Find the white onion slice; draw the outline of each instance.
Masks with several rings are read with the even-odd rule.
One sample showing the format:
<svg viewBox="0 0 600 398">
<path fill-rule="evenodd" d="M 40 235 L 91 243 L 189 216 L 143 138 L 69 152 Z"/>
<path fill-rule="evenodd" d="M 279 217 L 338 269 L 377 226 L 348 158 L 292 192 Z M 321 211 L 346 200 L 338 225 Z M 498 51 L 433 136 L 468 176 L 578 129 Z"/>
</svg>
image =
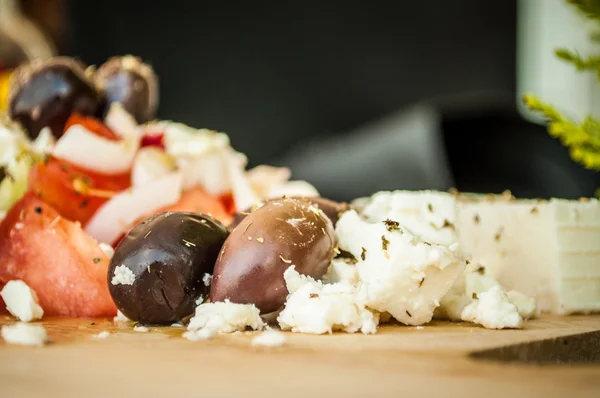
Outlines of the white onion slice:
<svg viewBox="0 0 600 398">
<path fill-rule="evenodd" d="M 256 204 L 261 203 L 260 199 L 252 187 L 248 178 L 245 172 L 245 165 L 244 158 L 238 156 L 236 152 L 231 149 L 227 151 L 223 151 L 223 155 L 226 160 L 226 169 L 229 181 L 231 186 L 231 190 L 235 205 L 237 209 L 243 210 L 247 209 Z"/>
<path fill-rule="evenodd" d="M 89 235 L 101 242 L 113 242 L 136 221 L 165 207 L 175 204 L 181 198 L 182 184 L 182 176 L 180 172 L 174 172 L 153 181 L 145 185 L 130 189 L 115 196 L 107 202 L 97 211 L 84 228 Z"/>
<path fill-rule="evenodd" d="M 292 197 L 299 196 L 303 197 L 320 196 L 319 192 L 317 190 L 314 186 L 307 182 L 302 180 L 297 180 L 293 181 L 289 181 L 278 185 L 271 186 L 269 190 L 266 199 L 271 199 L 280 198 L 283 196 Z"/>
<path fill-rule="evenodd" d="M 33 151 L 39 154 L 47 154 L 51 153 L 56 141 L 54 137 L 50 128 L 49 127 L 45 127 L 41 129 L 41 130 L 38 136 L 31 144 L 31 147 Z"/>
<path fill-rule="evenodd" d="M 132 185 L 137 187 L 144 185 L 154 180 L 166 175 L 175 170 L 176 166 L 175 162 L 162 149 L 155 147 L 143 147 L 137 153 L 132 168 L 131 177 Z"/>
<path fill-rule="evenodd" d="M 122 138 L 128 137 L 133 134 L 137 134 L 138 125 L 134 117 L 130 113 L 126 111 L 122 104 L 116 102 L 111 104 L 104 121 L 105 125 Z"/>
<path fill-rule="evenodd" d="M 68 128 L 64 135 L 57 141 L 54 147 L 53 154 L 55 156 L 87 169 L 105 174 L 114 174 L 126 172 L 130 169 L 139 145 L 139 136 L 135 133 L 123 140 L 119 141 L 114 141 L 98 136 L 90 131 L 82 125 L 77 124 Z"/>
<path fill-rule="evenodd" d="M 281 185 L 289 180 L 291 176 L 291 172 L 289 168 L 283 167 L 276 167 L 265 165 L 259 165 L 247 172 L 247 176 L 251 185 L 255 191 L 262 199 L 266 199 L 268 197 L 269 191 L 273 186 Z"/>
<path fill-rule="evenodd" d="M 229 192 L 231 188 L 226 168 L 226 159 L 223 158 L 221 151 L 214 151 L 201 157 L 193 158 L 178 158 L 178 164 L 184 175 L 184 188 L 187 189 L 200 185 L 210 194 L 216 196 Z"/>
</svg>

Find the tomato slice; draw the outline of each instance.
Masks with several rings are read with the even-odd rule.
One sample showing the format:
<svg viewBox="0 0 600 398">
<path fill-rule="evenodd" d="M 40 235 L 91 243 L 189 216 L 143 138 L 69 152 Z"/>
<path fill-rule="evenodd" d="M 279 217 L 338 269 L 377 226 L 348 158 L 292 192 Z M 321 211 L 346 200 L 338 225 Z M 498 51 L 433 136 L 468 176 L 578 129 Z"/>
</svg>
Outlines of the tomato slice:
<svg viewBox="0 0 600 398">
<path fill-rule="evenodd" d="M 129 173 L 116 175 L 104 175 L 85 170 L 61 159 L 49 158 L 47 162 L 40 162 L 31 169 L 29 177 L 29 189 L 44 201 L 52 206 L 64 217 L 70 220 L 84 223 L 88 221 L 100 206 L 117 193 L 126 189 L 131 185 Z"/>
<path fill-rule="evenodd" d="M 225 209 L 230 215 L 234 214 L 237 210 L 236 211 L 235 201 L 231 192 L 226 194 L 222 195 L 219 198 L 219 199 L 225 208 Z"/>
<path fill-rule="evenodd" d="M 66 123 L 65 127 L 65 131 L 70 127 L 77 124 L 80 124 L 87 128 L 88 130 L 101 137 L 105 138 L 109 140 L 116 141 L 120 140 L 120 137 L 109 128 L 96 118 L 81 115 L 77 113 L 73 113 L 69 118 Z"/>
<path fill-rule="evenodd" d="M 142 136 L 141 143 L 141 147 L 151 146 L 155 146 L 161 148 L 161 149 L 165 149 L 164 140 L 164 134 L 161 132 L 157 132 L 155 133 L 147 133 Z"/>
<path fill-rule="evenodd" d="M 30 192 L 12 207 L 0 225 L 0 286 L 11 280 L 24 280 L 37 294 L 45 316 L 86 317 L 115 316 L 116 308 L 109 293 L 107 275 L 110 260 L 104 253 L 96 241 L 85 233 L 78 223 L 71 222 L 61 217 L 57 211 Z"/>
</svg>

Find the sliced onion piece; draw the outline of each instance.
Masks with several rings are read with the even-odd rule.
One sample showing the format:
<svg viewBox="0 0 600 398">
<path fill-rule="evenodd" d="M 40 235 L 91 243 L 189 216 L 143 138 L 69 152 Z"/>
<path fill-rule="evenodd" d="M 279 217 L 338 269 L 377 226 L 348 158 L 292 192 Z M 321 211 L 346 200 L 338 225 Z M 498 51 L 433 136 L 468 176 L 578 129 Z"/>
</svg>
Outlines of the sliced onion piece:
<svg viewBox="0 0 600 398">
<path fill-rule="evenodd" d="M 204 190 L 214 196 L 219 196 L 230 191 L 231 187 L 226 168 L 227 159 L 225 159 L 220 151 L 213 151 L 197 158 L 179 158 L 177 162 L 184 175 L 184 188 L 188 189 L 198 185 L 202 186 Z"/>
<path fill-rule="evenodd" d="M 266 199 L 269 194 L 269 191 L 272 187 L 283 184 L 289 180 L 291 176 L 291 172 L 289 168 L 281 167 L 276 167 L 265 165 L 260 165 L 246 172 L 251 185 L 255 191 L 261 198 Z"/>
<path fill-rule="evenodd" d="M 116 102 L 111 104 L 104 121 L 105 125 L 122 138 L 128 137 L 132 135 L 137 135 L 138 127 L 136 120 L 130 113 L 126 111 L 122 104 Z"/>
<path fill-rule="evenodd" d="M 317 190 L 314 186 L 307 182 L 302 180 L 297 180 L 293 181 L 289 181 L 278 185 L 271 186 L 265 199 L 271 199 L 280 198 L 284 196 L 291 197 L 295 197 L 299 196 L 303 197 L 320 196 L 319 192 Z"/>
<path fill-rule="evenodd" d="M 36 153 L 41 155 L 45 154 L 49 154 L 51 153 L 56 142 L 51 130 L 48 126 L 41 129 L 41 130 L 38 136 L 31 144 L 31 149 Z"/>
<path fill-rule="evenodd" d="M 180 172 L 174 172 L 141 186 L 135 187 L 117 195 L 104 204 L 94 215 L 84 228 L 87 233 L 101 242 L 113 242 L 130 227 L 132 223 L 163 208 L 177 203 L 181 197 L 182 185 L 182 176 Z"/>
<path fill-rule="evenodd" d="M 222 151 L 222 155 L 225 160 L 227 176 L 231 187 L 231 192 L 237 209 L 246 209 L 261 202 L 261 200 L 252 187 L 245 171 L 245 157 L 240 157 L 236 152 L 231 149 Z"/>
<path fill-rule="evenodd" d="M 53 155 L 57 157 L 89 170 L 104 174 L 115 174 L 127 172 L 131 167 L 136 153 L 139 147 L 139 141 L 137 132 L 122 140 L 118 141 L 109 140 L 99 136 L 90 131 L 82 125 L 77 124 L 69 127 L 65 133 L 56 143 L 53 150 Z"/>
<path fill-rule="evenodd" d="M 132 167 L 131 180 L 133 186 L 141 186 L 168 174 L 176 169 L 176 165 L 172 158 L 167 155 L 164 151 L 157 147 L 143 147 L 137 153 Z"/>
</svg>

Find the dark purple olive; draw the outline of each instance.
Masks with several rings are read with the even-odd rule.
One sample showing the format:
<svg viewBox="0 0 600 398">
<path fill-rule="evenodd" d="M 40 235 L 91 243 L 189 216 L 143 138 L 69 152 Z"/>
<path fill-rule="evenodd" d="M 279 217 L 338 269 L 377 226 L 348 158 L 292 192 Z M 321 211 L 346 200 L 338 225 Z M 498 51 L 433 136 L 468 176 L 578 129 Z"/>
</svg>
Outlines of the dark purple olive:
<svg viewBox="0 0 600 398">
<path fill-rule="evenodd" d="M 340 214 L 350 209 L 351 207 L 348 203 L 342 202 L 338 202 L 322 197 L 294 197 L 295 199 L 306 200 L 323 211 L 327 217 L 329 217 L 335 227 L 336 226 Z M 244 218 L 258 208 L 258 207 L 235 213 L 232 220 L 228 226 L 230 231 L 237 227 Z"/>
<path fill-rule="evenodd" d="M 36 138 L 44 127 L 49 127 L 57 139 L 63 134 L 65 125 L 71 114 L 76 113 L 87 116 L 95 114 L 101 103 L 100 96 L 91 82 L 86 76 L 83 64 L 71 58 L 65 57 L 57 57 L 46 60 L 38 61 L 23 65 L 16 69 L 11 81 L 9 92 L 8 106 L 9 116 L 20 123 L 32 139 Z"/>
<path fill-rule="evenodd" d="M 117 247 L 109 267 L 108 278 L 110 293 L 118 309 L 129 319 L 147 324 L 169 324 L 180 320 L 192 314 L 196 306 L 196 300 L 201 297 L 206 297 L 209 291 L 210 280 L 218 254 L 228 234 L 226 228 L 218 221 L 208 216 L 184 212 L 166 212 L 151 217 L 134 228 Z"/>
<path fill-rule="evenodd" d="M 292 199 L 271 200 L 247 216 L 227 238 L 216 263 L 211 288 L 211 302 L 228 300 L 235 303 L 254 304 L 264 315 L 279 310 L 284 304 L 288 293 L 283 275 L 288 266 L 294 265 L 299 273 L 319 279 L 324 275 L 334 255 L 334 232 L 332 223 L 324 213 L 307 201 Z"/>
<path fill-rule="evenodd" d="M 120 103 L 140 124 L 154 119 L 158 105 L 158 80 L 151 66 L 143 62 L 137 57 L 128 55 L 120 57 L 114 57 L 110 59 L 99 68 L 95 74 L 94 79 L 97 88 L 104 93 L 107 106 L 115 102 Z"/>
</svg>

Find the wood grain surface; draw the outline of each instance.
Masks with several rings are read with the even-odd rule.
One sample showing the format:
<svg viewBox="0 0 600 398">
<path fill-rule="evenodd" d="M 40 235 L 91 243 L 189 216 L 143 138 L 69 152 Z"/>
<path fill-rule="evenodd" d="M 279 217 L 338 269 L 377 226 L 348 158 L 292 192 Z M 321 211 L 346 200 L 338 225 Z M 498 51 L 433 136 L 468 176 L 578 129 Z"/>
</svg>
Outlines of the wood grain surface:
<svg viewBox="0 0 600 398">
<path fill-rule="evenodd" d="M 180 337 L 184 329 L 170 328 L 151 328 L 148 333 L 134 332 L 130 324 L 115 325 L 111 320 L 43 320 L 52 343 L 42 348 L 12 346 L 0 342 L 0 397 L 263 397 L 469 397 L 600 397 L 600 365 L 545 366 L 473 360 L 468 353 L 495 347 L 600 330 L 600 316 L 574 316 L 570 317 L 548 317 L 527 322 L 524 330 L 492 331 L 473 325 L 438 322 L 419 328 L 396 325 L 383 326 L 377 335 L 339 334 L 320 336 L 288 334 L 286 345 L 279 348 L 255 348 L 251 346 L 252 333 L 219 336 L 211 341 L 190 342 Z M 107 339 L 95 339 L 93 335 L 105 330 L 111 332 Z M 9 317 L 0 318 L 0 325 L 13 323 Z"/>
</svg>

